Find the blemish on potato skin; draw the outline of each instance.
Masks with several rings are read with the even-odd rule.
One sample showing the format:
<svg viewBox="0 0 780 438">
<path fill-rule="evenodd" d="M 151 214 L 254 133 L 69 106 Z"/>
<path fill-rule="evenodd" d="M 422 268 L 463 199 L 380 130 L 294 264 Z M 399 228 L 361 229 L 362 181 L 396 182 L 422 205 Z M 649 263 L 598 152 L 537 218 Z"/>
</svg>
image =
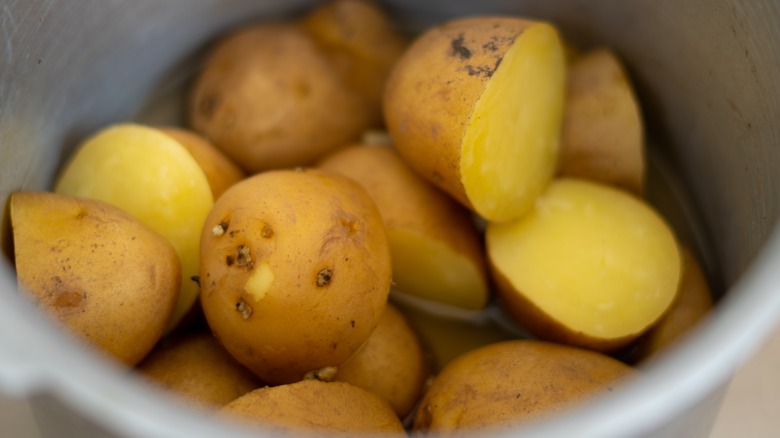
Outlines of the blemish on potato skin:
<svg viewBox="0 0 780 438">
<path fill-rule="evenodd" d="M 64 291 L 57 294 L 54 302 L 54 306 L 56 307 L 75 308 L 80 306 L 86 298 L 86 293 L 76 292 L 78 291 Z"/>
<path fill-rule="evenodd" d="M 472 53 L 464 44 L 464 35 L 462 32 L 459 36 L 451 41 L 451 45 L 453 56 L 456 56 L 462 59 L 468 59 L 472 57 Z"/>
<path fill-rule="evenodd" d="M 239 298 L 239 301 L 235 304 L 236 311 L 240 313 L 242 318 L 245 320 L 249 318 L 252 315 L 253 311 L 252 307 L 248 304 L 246 302 L 243 298 Z"/>
<path fill-rule="evenodd" d="M 228 230 L 229 224 L 228 222 L 223 220 L 218 224 L 212 228 L 211 234 L 216 237 L 221 236 Z"/>
<path fill-rule="evenodd" d="M 240 267 L 244 267 L 250 270 L 254 265 L 250 253 L 250 248 L 244 245 L 240 245 L 236 252 L 236 264 Z"/>
<path fill-rule="evenodd" d="M 321 288 L 327 286 L 331 282 L 333 275 L 333 270 L 329 268 L 325 268 L 318 272 L 316 282 L 316 287 Z"/>
<path fill-rule="evenodd" d="M 263 226 L 260 233 L 261 237 L 268 239 L 272 238 L 275 234 L 273 229 L 267 224 L 263 224 Z"/>
</svg>

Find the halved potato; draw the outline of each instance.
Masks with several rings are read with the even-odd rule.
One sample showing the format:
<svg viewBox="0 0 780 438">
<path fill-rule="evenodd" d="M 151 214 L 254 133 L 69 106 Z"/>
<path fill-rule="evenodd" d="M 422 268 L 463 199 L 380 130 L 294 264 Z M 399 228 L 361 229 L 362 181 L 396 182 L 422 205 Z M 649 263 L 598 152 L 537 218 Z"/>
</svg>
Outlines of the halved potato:
<svg viewBox="0 0 780 438">
<path fill-rule="evenodd" d="M 486 237 L 488 257 L 497 283 L 499 295 L 508 312 L 520 324 L 544 339 L 604 351 L 611 351 L 626 345 L 647 330 L 664 315 L 673 302 L 677 291 L 682 269 L 681 255 L 673 232 L 659 215 L 644 201 L 616 188 L 583 180 L 560 179 L 553 182 L 542 196 L 536 201 L 534 210 L 517 221 L 487 224 Z"/>
<path fill-rule="evenodd" d="M 161 337 L 174 311 L 180 288 L 180 266 L 175 250 L 167 240 L 139 221 L 117 207 L 98 201 L 45 192 L 20 192 L 11 194 L 10 205 L 16 271 L 20 289 L 31 297 L 39 307 L 91 345 L 127 365 L 134 365 L 144 358 Z"/>
<path fill-rule="evenodd" d="M 385 90 L 384 109 L 387 128 L 399 152 L 417 172 L 447 192 L 463 204 L 489 220 L 504 221 L 516 218 L 530 210 L 534 200 L 546 187 L 556 170 L 564 108 L 566 63 L 561 41 L 555 28 L 547 23 L 509 17 L 478 17 L 455 20 L 433 28 L 417 38 L 395 66 Z"/>
<path fill-rule="evenodd" d="M 200 233 L 206 217 L 213 204 L 211 187 L 202 169 L 187 149 L 172 137 L 155 128 L 133 124 L 120 124 L 105 128 L 83 142 L 61 172 L 55 186 L 55 192 L 100 200 L 117 206 L 134 216 L 170 241 L 176 250 L 181 263 L 181 291 L 175 312 L 170 321 L 169 329 L 173 328 L 190 309 L 198 297 L 199 287 L 192 277 L 198 275 Z"/>
<path fill-rule="evenodd" d="M 483 308 L 488 300 L 487 270 L 482 242 L 467 210 L 444 193 L 412 171 L 391 147 L 356 145 L 340 150 L 321 161 L 317 167 L 339 173 L 356 181 L 369 193 L 379 209 L 387 229 L 393 265 L 393 279 L 395 288 L 410 294 L 439 302 L 469 309 Z"/>
</svg>

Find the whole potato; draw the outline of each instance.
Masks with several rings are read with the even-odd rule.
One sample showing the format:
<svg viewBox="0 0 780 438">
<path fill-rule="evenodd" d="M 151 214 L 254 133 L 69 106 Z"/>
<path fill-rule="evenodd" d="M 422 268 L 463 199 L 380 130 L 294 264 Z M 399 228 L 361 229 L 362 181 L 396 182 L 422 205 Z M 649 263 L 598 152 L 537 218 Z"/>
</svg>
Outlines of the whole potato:
<svg viewBox="0 0 780 438">
<path fill-rule="evenodd" d="M 420 398 L 426 380 L 429 376 L 429 365 L 422 345 L 417 335 L 404 316 L 394 305 L 389 303 L 376 328 L 360 350 L 345 362 L 338 366 L 334 380 L 348 383 L 378 395 L 389 402 L 400 419 L 404 419 L 412 410 Z"/>
<path fill-rule="evenodd" d="M 166 239 L 124 211 L 103 202 L 44 192 L 16 192 L 10 196 L 10 210 L 16 271 L 20 289 L 32 298 L 38 306 L 90 344 L 126 365 L 135 365 L 150 351 L 160 338 L 173 315 L 180 289 L 180 266 L 175 250 Z"/>
<path fill-rule="evenodd" d="M 377 395 L 343 382 L 324 382 L 312 379 L 294 383 L 257 389 L 233 401 L 220 410 L 220 414 L 225 417 L 272 430 L 283 435 L 294 433 L 298 436 L 322 436 L 326 434 L 361 437 L 379 435 L 406 437 L 402 424 L 390 406 Z"/>
<path fill-rule="evenodd" d="M 342 363 L 356 352 L 375 328 L 385 308 L 391 282 L 391 265 L 387 238 L 380 214 L 366 192 L 354 182 L 338 175 L 315 170 L 279 170 L 265 172 L 243 180 L 226 191 L 217 202 L 206 220 L 201 239 L 201 303 L 209 326 L 232 355 L 270 384 L 288 383 L 300 380 L 307 372 Z"/>
<path fill-rule="evenodd" d="M 385 90 L 383 105 L 387 128 L 399 153 L 416 171 L 469 208 L 488 220 L 505 221 L 519 217 L 531 209 L 534 200 L 546 187 L 556 170 L 564 108 L 566 63 L 561 41 L 555 28 L 547 23 L 509 17 L 471 17 L 451 21 L 429 29 L 415 40 L 393 69 Z"/>
<path fill-rule="evenodd" d="M 457 358 L 436 376 L 420 404 L 413 426 L 414 433 L 429 433 L 437 437 L 477 435 L 507 431 L 524 422 L 546 416 L 595 396 L 606 394 L 623 380 L 635 374 L 631 367 L 608 356 L 591 351 L 533 340 L 515 340 L 497 343 L 476 349 Z"/>
<path fill-rule="evenodd" d="M 312 37 L 294 23 L 261 23 L 234 31 L 216 43 L 208 57 L 190 93 L 188 114 L 191 126 L 205 136 L 248 173 L 277 168 L 306 165 L 345 143 L 358 138 L 363 130 L 374 124 L 375 110 L 344 80 Z"/>
<path fill-rule="evenodd" d="M 160 343 L 142 362 L 137 365 L 136 370 L 155 384 L 175 395 L 179 400 L 196 408 L 210 410 L 219 408 L 262 385 L 260 379 L 233 359 L 216 340 L 210 332 L 196 332 L 176 336 L 172 339 L 167 339 Z"/>
</svg>

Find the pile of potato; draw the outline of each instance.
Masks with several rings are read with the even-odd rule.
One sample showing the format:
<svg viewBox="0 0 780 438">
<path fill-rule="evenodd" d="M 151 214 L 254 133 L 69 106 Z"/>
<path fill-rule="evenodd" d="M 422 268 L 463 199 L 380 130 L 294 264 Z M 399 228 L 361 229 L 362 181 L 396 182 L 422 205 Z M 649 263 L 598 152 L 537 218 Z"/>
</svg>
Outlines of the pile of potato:
<svg viewBox="0 0 780 438">
<path fill-rule="evenodd" d="M 640 108 L 620 60 L 609 49 L 579 50 L 563 40 L 554 24 L 517 17 L 480 16 L 451 20 L 408 40 L 379 7 L 362 0 L 335 0 L 288 21 L 261 22 L 237 30 L 215 41 L 187 96 L 188 127 L 122 124 L 107 127 L 84 141 L 63 168 L 51 193 L 18 192 L 10 200 L 16 267 L 21 290 L 80 337 L 197 408 L 271 428 L 363 435 L 372 432 L 455 434 L 512 427 L 611 390 L 621 380 L 636 375 L 633 365 L 666 348 L 713 306 L 696 258 L 643 196 L 645 173 L 643 130 Z M 485 314 L 501 311 L 528 337 L 487 326 Z"/>
</svg>

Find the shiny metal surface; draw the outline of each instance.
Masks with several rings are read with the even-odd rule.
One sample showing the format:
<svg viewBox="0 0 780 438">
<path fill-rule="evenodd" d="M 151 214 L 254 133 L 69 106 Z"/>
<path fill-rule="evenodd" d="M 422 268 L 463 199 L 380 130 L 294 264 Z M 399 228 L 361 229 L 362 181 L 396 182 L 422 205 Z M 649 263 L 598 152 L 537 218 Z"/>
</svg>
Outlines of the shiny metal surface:
<svg viewBox="0 0 780 438">
<path fill-rule="evenodd" d="M 757 348 L 780 317 L 780 235 L 775 229 L 780 217 L 780 21 L 780 3 L 773 1 L 600 1 L 432 1 L 383 1 L 413 31 L 436 21 L 468 13 L 520 13 L 557 22 L 568 37 L 588 45 L 609 44 L 625 59 L 637 84 L 652 140 L 682 175 L 705 227 L 698 238 L 707 248 L 707 264 L 725 294 L 714 314 L 675 351 L 648 367 L 644 377 L 615 391 L 614 395 L 540 425 L 531 436 L 707 436 L 724 385 L 737 365 Z M 309 1 L 209 0 L 3 0 L 0 4 L 0 200 L 5 207 L 8 195 L 18 189 L 47 189 L 60 162 L 80 139 L 105 124 L 131 117 L 152 97 L 181 75 L 211 38 L 232 26 L 260 16 L 274 17 L 300 10 Z M 0 391 L 30 396 L 43 431 L 52 436 L 176 436 L 245 436 L 243 431 L 210 420 L 173 404 L 111 364 L 102 361 L 62 334 L 16 295 L 14 275 L 7 257 L 0 264 Z M 8 254 L 9 236 L 1 235 L 3 249 Z M 7 229 L 7 213 L 4 209 L 2 226 Z"/>
</svg>

